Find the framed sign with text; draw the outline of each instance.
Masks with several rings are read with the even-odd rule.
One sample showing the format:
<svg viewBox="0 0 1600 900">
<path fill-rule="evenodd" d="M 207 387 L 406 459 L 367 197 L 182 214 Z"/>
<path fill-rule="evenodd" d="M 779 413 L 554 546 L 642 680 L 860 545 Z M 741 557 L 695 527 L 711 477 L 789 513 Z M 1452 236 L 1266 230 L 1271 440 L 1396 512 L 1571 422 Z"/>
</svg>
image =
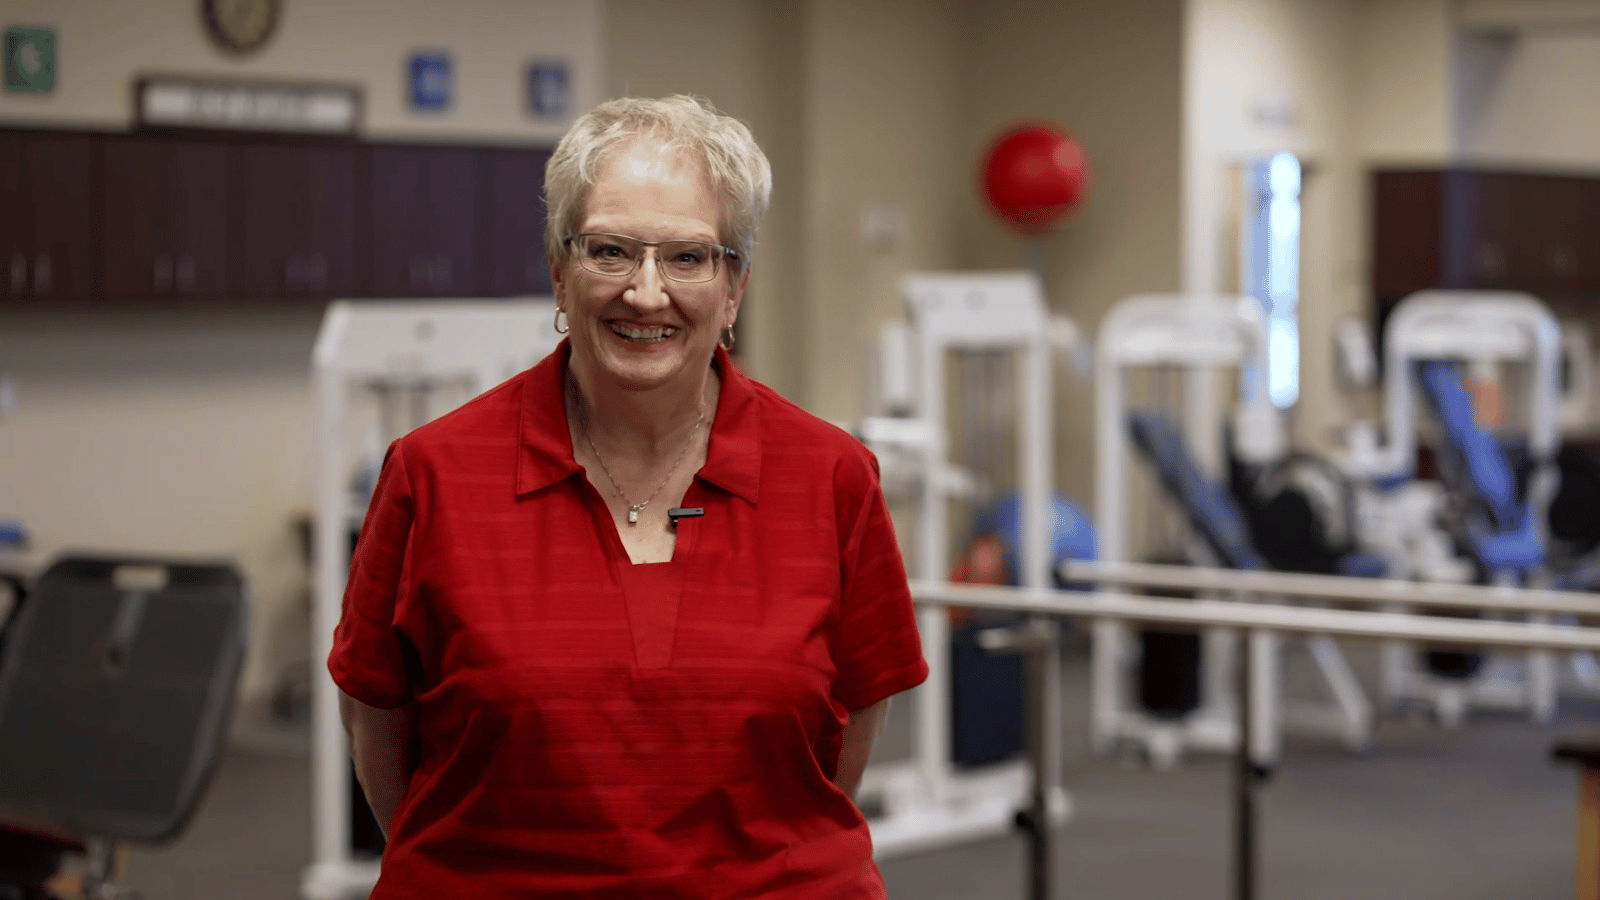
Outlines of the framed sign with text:
<svg viewBox="0 0 1600 900">
<path fill-rule="evenodd" d="M 299 83 L 235 81 L 174 76 L 149 76 L 137 80 L 135 94 L 136 120 L 141 126 L 215 129 L 247 131 L 274 131 L 332 135 L 352 135 L 358 130 L 362 109 L 360 89 L 356 86 Z"/>
</svg>

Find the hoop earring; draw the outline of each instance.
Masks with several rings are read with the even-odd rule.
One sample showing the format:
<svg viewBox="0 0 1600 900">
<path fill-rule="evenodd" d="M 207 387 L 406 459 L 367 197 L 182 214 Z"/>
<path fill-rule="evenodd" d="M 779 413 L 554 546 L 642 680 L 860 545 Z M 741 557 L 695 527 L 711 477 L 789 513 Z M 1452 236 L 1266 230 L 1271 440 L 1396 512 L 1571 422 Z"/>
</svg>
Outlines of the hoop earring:
<svg viewBox="0 0 1600 900">
<path fill-rule="evenodd" d="M 732 326 L 725 326 L 719 336 L 718 344 L 726 351 L 732 351 L 736 342 L 736 338 Z"/>
<path fill-rule="evenodd" d="M 555 331 L 560 334 L 566 334 L 570 330 L 570 326 L 566 328 L 562 327 L 562 317 L 566 311 L 557 305 L 555 312 L 553 326 Z"/>
</svg>

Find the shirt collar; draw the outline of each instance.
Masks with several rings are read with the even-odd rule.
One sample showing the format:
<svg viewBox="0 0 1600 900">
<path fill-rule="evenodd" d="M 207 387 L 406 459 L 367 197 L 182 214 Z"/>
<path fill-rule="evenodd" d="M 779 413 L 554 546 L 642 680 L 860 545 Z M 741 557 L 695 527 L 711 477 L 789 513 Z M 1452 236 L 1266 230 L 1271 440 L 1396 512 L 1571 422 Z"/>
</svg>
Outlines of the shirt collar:
<svg viewBox="0 0 1600 900">
<path fill-rule="evenodd" d="M 519 424 L 521 451 L 517 456 L 516 491 L 519 496 L 544 488 L 580 470 L 574 456 L 564 408 L 563 387 L 571 353 L 570 342 L 564 339 L 560 346 L 524 374 Z M 704 465 L 698 474 L 707 481 L 752 503 L 757 501 L 760 472 L 760 420 L 753 383 L 739 371 L 721 347 L 717 347 L 713 363 L 721 376 L 721 388 Z"/>
</svg>

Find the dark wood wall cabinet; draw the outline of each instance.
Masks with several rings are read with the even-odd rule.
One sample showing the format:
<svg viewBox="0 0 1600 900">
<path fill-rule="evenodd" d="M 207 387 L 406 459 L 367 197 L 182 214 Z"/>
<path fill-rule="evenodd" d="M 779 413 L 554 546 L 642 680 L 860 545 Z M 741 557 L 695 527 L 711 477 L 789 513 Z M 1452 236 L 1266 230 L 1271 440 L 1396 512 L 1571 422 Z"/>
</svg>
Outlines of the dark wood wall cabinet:
<svg viewBox="0 0 1600 900">
<path fill-rule="evenodd" d="M 273 135 L 55 132 L 0 129 L 0 304 L 11 306 L 168 301 L 212 303 L 325 300 L 337 298 L 490 297 L 547 293 L 551 287 L 543 251 L 544 209 L 542 194 L 547 148 L 404 145 Z"/>
<path fill-rule="evenodd" d="M 497 148 L 483 150 L 479 156 L 480 174 L 478 207 L 488 213 L 480 248 L 481 292 L 488 296 L 509 296 L 551 293 L 552 286 L 545 248 L 546 213 L 543 196 L 545 166 L 550 156 L 550 151 Z"/>
<path fill-rule="evenodd" d="M 246 299 L 289 298 L 329 299 L 357 295 L 356 222 L 358 160 L 355 146 L 305 146 L 254 144 L 239 148 L 237 174 L 241 200 L 231 254 L 235 261 L 233 295 Z"/>
<path fill-rule="evenodd" d="M 95 164 L 97 143 L 91 135 L 46 133 L 0 132 L 0 301 L 13 304 L 41 305 L 90 299 L 98 294 L 99 172 Z"/>
<path fill-rule="evenodd" d="M 1380 314 L 1409 293 L 1429 288 L 1518 290 L 1536 294 L 1561 313 L 1587 313 L 1600 299 L 1600 177 L 1462 169 L 1440 170 L 1380 170 L 1373 174 L 1373 287 Z"/>
<path fill-rule="evenodd" d="M 369 249 L 370 281 L 374 294 L 392 297 L 468 296 L 475 293 L 479 221 L 476 200 L 476 152 L 468 148 L 378 145 L 366 148 L 368 171 Z"/>
<path fill-rule="evenodd" d="M 232 273 L 227 251 L 237 203 L 232 187 L 232 148 L 228 144 L 212 141 L 127 137 L 104 140 L 101 150 L 103 237 L 101 257 L 105 297 L 116 302 L 176 299 L 226 299 L 230 294 Z"/>
</svg>

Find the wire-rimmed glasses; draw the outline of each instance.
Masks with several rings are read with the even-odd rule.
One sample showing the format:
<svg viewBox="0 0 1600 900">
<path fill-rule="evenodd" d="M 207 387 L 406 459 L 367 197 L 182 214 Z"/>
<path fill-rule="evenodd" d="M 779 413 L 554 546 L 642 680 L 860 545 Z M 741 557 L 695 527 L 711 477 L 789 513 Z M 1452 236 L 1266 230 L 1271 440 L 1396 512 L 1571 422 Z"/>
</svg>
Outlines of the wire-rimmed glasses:
<svg viewBox="0 0 1600 900">
<path fill-rule="evenodd" d="M 719 245 L 695 240 L 677 240 L 649 242 L 622 235 L 606 233 L 582 233 L 567 236 L 565 240 L 572 247 L 581 266 L 590 272 L 609 277 L 625 277 L 634 273 L 645 257 L 647 248 L 655 248 L 658 270 L 665 278 L 682 283 L 701 283 L 713 280 L 718 274 L 722 257 L 738 258 L 738 251 Z"/>
</svg>

